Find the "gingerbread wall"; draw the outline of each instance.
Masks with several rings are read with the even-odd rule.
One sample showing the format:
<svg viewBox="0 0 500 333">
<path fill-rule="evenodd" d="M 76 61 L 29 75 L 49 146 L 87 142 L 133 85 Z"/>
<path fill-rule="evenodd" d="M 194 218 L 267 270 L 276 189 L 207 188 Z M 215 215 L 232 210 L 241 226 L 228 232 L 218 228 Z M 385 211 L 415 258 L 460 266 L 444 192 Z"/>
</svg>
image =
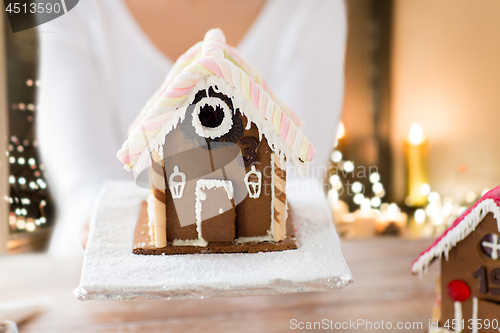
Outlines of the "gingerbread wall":
<svg viewBox="0 0 500 333">
<path fill-rule="evenodd" d="M 464 333 L 473 331 L 469 328 L 469 320 L 472 319 L 473 308 L 472 301 L 473 297 L 478 297 L 478 318 L 484 322 L 485 319 L 500 321 L 500 259 L 495 260 L 489 257 L 482 249 L 481 244 L 484 236 L 488 234 L 493 234 L 500 235 L 496 221 L 490 212 L 485 218 L 467 238 L 457 244 L 449 253 L 449 260 L 441 259 L 441 279 L 442 301 L 440 326 L 443 326 L 448 319 L 450 324 L 455 317 L 454 302 L 450 297 L 447 290 L 448 284 L 454 280 L 463 280 L 469 287 L 471 292 L 470 296 L 466 301 L 462 302 L 462 311 L 465 324 Z M 498 326 L 497 329 L 480 329 L 479 332 L 498 332 Z"/>
<path fill-rule="evenodd" d="M 254 123 L 247 131 L 247 118 L 238 112 L 234 117 L 234 132 L 231 132 L 234 145 L 223 146 L 209 151 L 208 146 L 215 146 L 214 142 L 209 140 L 207 145 L 204 138 L 200 138 L 194 133 L 189 116 L 175 129 L 167 135 L 164 150 L 165 156 L 166 192 L 167 238 L 169 242 L 176 240 L 197 239 L 195 208 L 195 182 L 189 181 L 201 177 L 205 178 L 226 179 L 232 180 L 235 193 L 241 193 L 246 191 L 243 179 L 246 173 L 251 170 L 252 164 L 262 175 L 261 195 L 255 199 L 248 196 L 241 201 L 235 198 L 236 208 L 236 237 L 254 237 L 267 235 L 272 223 L 272 184 L 273 170 L 271 162 L 272 152 L 264 135 L 259 142 L 259 133 Z M 176 165 L 185 174 L 187 178 L 183 197 L 173 200 L 168 181 Z M 245 161 L 245 168 L 223 168 L 226 163 L 232 163 L 240 151 Z"/>
</svg>

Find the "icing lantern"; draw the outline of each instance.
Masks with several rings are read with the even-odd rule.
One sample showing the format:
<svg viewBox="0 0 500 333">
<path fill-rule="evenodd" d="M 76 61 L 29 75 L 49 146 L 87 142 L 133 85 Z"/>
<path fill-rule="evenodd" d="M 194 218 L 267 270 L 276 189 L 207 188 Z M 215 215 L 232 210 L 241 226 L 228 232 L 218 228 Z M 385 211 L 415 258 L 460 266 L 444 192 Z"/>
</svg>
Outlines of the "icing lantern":
<svg viewBox="0 0 500 333">
<path fill-rule="evenodd" d="M 181 198 L 183 195 L 183 193 L 186 181 L 186 175 L 182 172 L 180 172 L 178 166 L 174 166 L 174 172 L 170 175 L 169 180 L 169 186 L 172 196 L 172 198 Z M 180 178 L 180 181 L 176 181 L 175 178 Z"/>
<path fill-rule="evenodd" d="M 470 289 L 468 285 L 464 282 L 460 280 L 452 280 L 448 285 L 447 290 L 449 295 L 452 300 L 459 302 L 463 302 L 469 298 L 470 294 Z"/>
<path fill-rule="evenodd" d="M 255 199 L 260 197 L 261 189 L 262 175 L 260 171 L 256 170 L 254 165 L 252 165 L 250 170 L 246 175 L 244 179 L 245 184 L 250 198 L 254 198 Z M 253 181 L 249 179 L 253 175 L 257 177 L 257 181 Z"/>
</svg>

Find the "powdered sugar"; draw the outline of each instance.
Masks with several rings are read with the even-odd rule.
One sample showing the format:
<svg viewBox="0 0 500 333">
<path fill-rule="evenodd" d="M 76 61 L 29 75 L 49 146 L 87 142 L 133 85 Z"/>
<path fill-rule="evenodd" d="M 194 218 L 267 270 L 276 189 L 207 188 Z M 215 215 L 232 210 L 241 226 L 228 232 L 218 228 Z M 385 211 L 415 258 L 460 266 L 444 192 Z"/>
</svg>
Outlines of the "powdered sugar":
<svg viewBox="0 0 500 333">
<path fill-rule="evenodd" d="M 291 191 L 287 194 L 293 208 L 299 248 L 295 250 L 277 252 L 246 254 L 204 254 L 161 256 L 142 256 L 132 254 L 132 239 L 141 201 L 147 197 L 147 190 L 139 188 L 132 182 L 116 181 L 108 182 L 103 185 L 96 210 L 91 223 L 91 228 L 83 266 L 80 286 L 73 292 L 80 300 L 88 300 L 153 298 L 158 299 L 183 298 L 199 298 L 226 295 L 246 295 L 325 290 L 343 287 L 352 282 L 352 277 L 340 251 L 340 243 L 333 226 L 327 204 L 318 182 L 308 179 L 298 179 L 290 182 L 292 188 L 313 187 L 318 190 L 307 198 L 300 191 Z M 292 184 L 301 182 L 298 187 Z"/>
</svg>

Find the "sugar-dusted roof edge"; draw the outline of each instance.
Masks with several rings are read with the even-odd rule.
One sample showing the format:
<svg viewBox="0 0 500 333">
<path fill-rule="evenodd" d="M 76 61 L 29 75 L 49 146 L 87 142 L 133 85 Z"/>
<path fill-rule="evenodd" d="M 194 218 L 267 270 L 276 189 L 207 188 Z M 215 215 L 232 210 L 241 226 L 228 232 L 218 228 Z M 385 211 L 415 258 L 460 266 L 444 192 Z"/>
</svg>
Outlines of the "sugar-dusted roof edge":
<svg viewBox="0 0 500 333">
<path fill-rule="evenodd" d="M 411 266 L 411 273 L 421 275 L 427 272 L 428 266 L 437 258 L 441 258 L 443 253 L 447 261 L 449 251 L 474 231 L 477 226 L 481 223 L 488 213 L 492 213 L 497 221 L 497 227 L 500 232 L 500 186 L 489 191 L 478 200 L 473 206 L 468 209 L 458 218 L 454 222 L 444 233 L 433 242 L 433 244 L 420 254 L 416 260 L 414 260 Z"/>
</svg>

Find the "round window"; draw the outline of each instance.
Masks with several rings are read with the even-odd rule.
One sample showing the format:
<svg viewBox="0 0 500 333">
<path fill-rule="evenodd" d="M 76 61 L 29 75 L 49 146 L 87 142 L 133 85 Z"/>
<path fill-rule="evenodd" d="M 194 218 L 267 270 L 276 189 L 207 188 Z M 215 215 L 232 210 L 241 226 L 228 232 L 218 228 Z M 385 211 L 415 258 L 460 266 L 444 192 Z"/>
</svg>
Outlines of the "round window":
<svg viewBox="0 0 500 333">
<path fill-rule="evenodd" d="M 500 258 L 500 248 L 499 239 L 498 235 L 494 234 L 495 233 L 491 233 L 486 235 L 482 238 L 481 245 L 482 250 L 486 255 L 492 259 L 496 260 Z"/>
<path fill-rule="evenodd" d="M 203 137 L 213 139 L 218 138 L 228 133 L 231 129 L 233 124 L 231 111 L 227 104 L 221 99 L 213 97 L 203 97 L 196 105 L 193 111 L 192 123 L 197 134 Z"/>
</svg>

